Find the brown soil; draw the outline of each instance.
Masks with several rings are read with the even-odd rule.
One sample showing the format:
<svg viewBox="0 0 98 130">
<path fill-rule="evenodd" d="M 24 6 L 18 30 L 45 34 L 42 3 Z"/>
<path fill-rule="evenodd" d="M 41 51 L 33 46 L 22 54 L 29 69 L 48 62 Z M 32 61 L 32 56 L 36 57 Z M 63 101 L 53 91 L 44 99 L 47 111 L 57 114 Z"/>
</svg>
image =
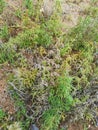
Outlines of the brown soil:
<svg viewBox="0 0 98 130">
<path fill-rule="evenodd" d="M 77 123 L 73 123 L 75 124 L 71 124 L 68 129 L 69 130 L 98 130 L 98 127 L 93 127 L 95 126 L 88 125 L 88 127 L 84 128 L 83 124 Z"/>
<path fill-rule="evenodd" d="M 85 10 L 89 8 L 90 6 L 90 0 L 64 0 L 62 3 L 63 16 L 62 14 L 63 21 L 67 27 L 75 27 L 73 26 L 77 25 L 78 21 L 79 21 L 79 17 L 85 17 L 86 15 L 85 14 Z"/>
<path fill-rule="evenodd" d="M 15 15 L 16 10 L 17 12 L 18 7 L 16 3 L 15 1 L 15 3 L 10 1 L 6 2 L 6 7 L 4 9 L 2 15 L 1 13 L 1 18 L 3 26 L 5 24 L 7 24 L 9 26 L 16 25 L 14 24 L 19 24 L 20 23 L 20 19 Z M 15 7 L 15 5 L 16 5 L 16 6 Z"/>
<path fill-rule="evenodd" d="M 72 124 L 70 125 L 68 130 L 83 130 L 83 126 L 80 124 L 79 124 L 75 123 L 77 124 Z"/>
</svg>

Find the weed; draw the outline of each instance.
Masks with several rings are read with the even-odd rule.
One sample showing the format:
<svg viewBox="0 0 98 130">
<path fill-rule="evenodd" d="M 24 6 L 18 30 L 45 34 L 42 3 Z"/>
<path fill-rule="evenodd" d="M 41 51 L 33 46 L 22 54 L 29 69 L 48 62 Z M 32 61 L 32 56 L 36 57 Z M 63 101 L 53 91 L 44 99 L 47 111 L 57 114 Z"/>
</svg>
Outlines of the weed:
<svg viewBox="0 0 98 130">
<path fill-rule="evenodd" d="M 84 125 L 84 130 L 87 130 L 88 129 L 86 125 Z"/>
<path fill-rule="evenodd" d="M 34 7 L 34 3 L 32 0 L 25 0 L 24 5 L 26 6 L 29 17 L 33 18 L 37 21 L 39 21 L 40 17 L 40 10 L 42 2 L 42 0 L 36 1 L 35 3 L 36 3 Z"/>
<path fill-rule="evenodd" d="M 3 11 L 4 6 L 5 8 L 5 4 L 4 0 L 0 0 L 0 15 Z"/>
<path fill-rule="evenodd" d="M 97 15 L 98 17 L 98 8 L 96 7 L 92 7 L 91 9 L 90 7 L 89 15 L 94 18 L 96 18 Z"/>
<path fill-rule="evenodd" d="M 2 120 L 5 116 L 5 112 L 1 109 L 0 110 L 0 118 L 1 122 Z"/>
<path fill-rule="evenodd" d="M 30 88 L 33 86 L 37 73 L 37 72 L 36 68 L 35 70 L 28 70 L 24 68 L 23 68 L 19 70 L 18 69 L 18 74 L 20 73 L 20 75 L 18 75 L 18 76 L 19 80 L 20 78 L 23 83 L 23 87 Z"/>
<path fill-rule="evenodd" d="M 9 40 L 8 42 L 0 45 L 0 63 L 8 62 L 10 63 L 14 63 L 13 67 L 17 67 L 16 69 L 12 68 L 14 73 L 9 78 L 9 85 L 10 89 L 9 94 L 10 92 L 15 103 L 17 113 L 15 113 L 14 118 L 17 122 L 21 122 L 23 129 L 29 129 L 30 121 L 37 117 L 41 110 L 38 109 L 43 105 L 44 99 L 47 103 L 46 99 L 45 94 L 49 95 L 48 102 L 49 108 L 43 113 L 42 122 L 42 130 L 57 130 L 59 125 L 62 120 L 64 120 L 68 112 L 72 110 L 74 111 L 77 106 L 86 103 L 90 96 L 89 94 L 83 95 L 84 90 L 88 90 L 88 86 L 90 85 L 90 81 L 93 74 L 96 66 L 93 66 L 93 54 L 95 50 L 97 50 L 94 43 L 98 43 L 98 35 L 97 31 L 98 27 L 98 22 L 96 17 L 97 15 L 97 8 L 92 7 L 89 13 L 91 17 L 86 17 L 85 19 L 81 19 L 77 26 L 71 29 L 71 31 L 64 34 L 62 29 L 63 27 L 61 17 L 61 10 L 60 1 L 56 0 L 56 8 L 53 14 L 48 18 L 41 17 L 40 7 L 41 9 L 42 0 L 38 1 L 36 5 L 30 0 L 24 0 L 26 9 L 22 15 L 20 10 L 18 10 L 14 13 L 22 20 L 22 32 L 15 37 L 10 39 L 9 30 L 6 25 L 1 28 L 0 35 L 1 39 L 5 40 L 5 41 Z M 55 69 L 54 61 L 55 53 L 52 59 L 47 57 L 48 50 L 51 46 L 53 52 L 57 48 L 61 53 L 60 61 L 58 57 L 58 63 L 60 67 L 60 70 Z M 35 56 L 32 58 L 39 56 L 38 59 L 33 59 L 34 67 L 38 65 L 40 66 L 41 73 L 30 65 L 27 64 L 28 60 L 23 56 L 25 52 L 30 47 L 30 57 L 32 53 Z M 85 108 L 84 113 L 81 113 L 85 119 L 90 121 L 92 117 L 88 110 L 88 104 Z M 41 86 L 39 81 L 43 81 L 47 81 L 49 85 L 49 93 L 45 87 L 45 83 L 43 82 L 42 87 L 38 88 L 35 86 Z M 51 83 L 51 76 L 56 71 L 54 70 L 58 71 L 55 73 L 62 76 L 55 76 L 55 79 L 52 87 Z M 26 107 L 30 102 L 30 109 L 34 109 L 29 114 L 33 114 L 33 116 L 28 116 L 28 112 Z M 0 120 L 2 120 L 4 116 L 3 112 L 4 111 L 0 110 Z M 58 43 L 62 45 L 59 49 Z M 36 106 L 39 102 L 40 107 Z M 36 78 L 38 73 L 39 79 Z M 42 93 L 45 93 L 43 97 L 42 98 Z M 46 64 L 50 65 L 47 67 L 46 66 Z M 40 96 L 42 99 L 41 101 Z M 53 70 L 53 72 L 50 71 Z"/>
<path fill-rule="evenodd" d="M 66 73 L 63 77 L 59 77 L 57 81 L 57 87 L 55 87 L 51 90 L 49 98 L 50 105 L 50 109 L 45 112 L 43 116 L 44 121 L 43 128 L 43 129 L 50 130 L 55 130 L 57 129 L 61 119 L 62 119 L 61 116 L 62 118 L 62 113 L 66 111 L 69 111 L 71 106 L 73 103 L 73 99 L 71 95 L 72 86 L 71 84 L 72 80 Z"/>
<path fill-rule="evenodd" d="M 7 120 L 7 113 L 5 113 L 0 107 L 0 128 L 1 130 L 4 129 L 5 130 L 5 129 L 7 125 L 6 118 Z"/>
<path fill-rule="evenodd" d="M 34 40 L 35 44 L 40 45 L 47 47 L 54 42 L 53 41 L 51 34 L 44 28 L 42 27 L 39 28 L 36 28 L 35 31 Z"/>
<path fill-rule="evenodd" d="M 13 63 L 16 58 L 18 55 L 16 53 L 14 46 L 11 44 L 4 44 L 0 46 L 0 63 L 3 63 L 7 61 L 8 62 Z"/>
<path fill-rule="evenodd" d="M 57 19 L 55 18 L 50 17 L 52 18 L 45 23 L 48 31 L 50 32 L 52 36 L 57 37 L 61 36 L 62 34 L 62 26 L 61 21 L 58 17 Z"/>
<path fill-rule="evenodd" d="M 42 130 L 44 129 L 47 130 L 57 130 L 59 122 L 60 122 L 61 118 L 59 113 L 61 113 L 57 110 L 59 109 L 52 109 L 52 108 L 48 110 L 44 113 L 43 117 L 45 120 L 44 121 L 44 125 L 42 126 Z"/>
<path fill-rule="evenodd" d="M 22 14 L 21 10 L 17 9 L 15 12 L 15 14 L 17 17 L 21 19 L 22 18 Z"/>
<path fill-rule="evenodd" d="M 20 92 L 16 90 L 18 89 L 16 89 L 12 86 L 13 85 L 9 83 L 9 92 L 10 92 L 12 97 L 14 101 L 14 104 L 16 108 L 16 113 L 14 115 L 14 120 L 19 124 L 15 125 L 16 128 L 16 126 L 24 130 L 27 130 L 30 124 L 31 119 L 27 116 L 27 111 L 25 103 L 21 98 L 20 95 L 22 95 L 18 93 Z M 12 123 L 11 127 L 13 125 Z"/>
<path fill-rule="evenodd" d="M 19 48 L 26 48 L 32 46 L 34 46 L 33 39 L 34 32 L 31 28 L 31 30 L 26 30 L 20 34 L 15 38 L 15 41 L 14 41 Z"/>
<path fill-rule="evenodd" d="M 89 47 L 93 45 L 90 44 L 94 41 L 97 41 L 98 40 L 97 37 L 97 29 L 96 31 L 97 25 L 97 20 L 96 19 L 94 20 L 93 21 L 91 17 L 89 17 L 85 18 L 83 21 L 83 18 L 80 22 L 80 24 L 79 24 L 73 29 L 71 34 L 70 34 L 74 39 L 72 45 L 73 43 L 73 49 L 76 50 L 86 50 L 87 48 L 91 48 Z"/>
<path fill-rule="evenodd" d="M 26 31 L 25 31 L 14 38 L 10 38 L 8 42 L 0 46 L 0 63 L 3 63 L 7 61 L 11 63 L 12 63 L 17 59 L 15 58 L 19 57 L 20 54 L 18 52 L 18 47 L 19 49 L 28 47 L 32 46 L 32 48 L 34 44 L 33 43 L 33 36 L 32 38 L 33 33 L 32 30 L 28 30 Z"/>
<path fill-rule="evenodd" d="M 5 41 L 8 41 L 9 37 L 10 37 L 9 32 L 8 26 L 6 25 L 4 25 L 0 30 L 0 38 Z"/>
<path fill-rule="evenodd" d="M 25 0 L 25 6 L 29 9 L 31 9 L 33 4 L 32 0 Z"/>
<path fill-rule="evenodd" d="M 66 40 L 64 43 L 64 45 L 60 50 L 61 57 L 62 56 L 64 56 L 70 53 L 71 53 L 72 49 L 72 45 L 70 44 L 71 42 Z"/>
</svg>

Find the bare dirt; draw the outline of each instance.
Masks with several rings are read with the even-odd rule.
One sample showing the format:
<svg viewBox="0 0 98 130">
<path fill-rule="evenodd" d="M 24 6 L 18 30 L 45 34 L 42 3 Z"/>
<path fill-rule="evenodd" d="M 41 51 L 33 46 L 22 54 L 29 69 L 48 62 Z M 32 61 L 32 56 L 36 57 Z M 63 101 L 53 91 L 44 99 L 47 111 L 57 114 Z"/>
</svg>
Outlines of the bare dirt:
<svg viewBox="0 0 98 130">
<path fill-rule="evenodd" d="M 65 26 L 70 27 L 75 27 L 73 26 L 77 25 L 77 23 L 79 19 L 80 16 L 83 17 L 87 16 L 85 14 L 85 10 L 86 10 L 90 7 L 91 1 L 92 0 L 61 0 L 62 16 L 62 20 L 65 25 Z M 53 11 L 53 5 L 54 1 L 52 0 L 44 0 L 43 9 L 44 14 L 46 17 L 51 15 Z"/>
<path fill-rule="evenodd" d="M 80 16 L 83 17 L 85 17 L 85 13 L 84 13 L 87 8 L 89 8 L 90 4 L 90 0 L 83 0 L 85 1 L 82 0 L 79 2 L 76 0 L 77 1 L 73 0 L 68 0 L 70 1 L 64 0 L 66 1 L 62 2 L 63 17 L 63 22 L 64 22 L 66 26 L 73 27 L 77 24 L 78 21 Z"/>
<path fill-rule="evenodd" d="M 11 25 L 9 26 L 17 24 L 21 21 L 15 16 L 15 11 L 17 11 L 18 7 L 18 5 L 19 3 L 15 1 L 9 0 L 4 1 L 6 2 L 6 7 L 4 9 L 2 15 L 1 13 L 2 20 L 2 24 L 7 24 L 8 26 Z"/>
<path fill-rule="evenodd" d="M 86 127 L 82 126 L 84 125 L 79 123 L 75 123 L 70 125 L 68 130 L 86 130 L 84 129 L 89 130 L 98 130 L 98 127 L 96 127 L 89 125 Z"/>
</svg>

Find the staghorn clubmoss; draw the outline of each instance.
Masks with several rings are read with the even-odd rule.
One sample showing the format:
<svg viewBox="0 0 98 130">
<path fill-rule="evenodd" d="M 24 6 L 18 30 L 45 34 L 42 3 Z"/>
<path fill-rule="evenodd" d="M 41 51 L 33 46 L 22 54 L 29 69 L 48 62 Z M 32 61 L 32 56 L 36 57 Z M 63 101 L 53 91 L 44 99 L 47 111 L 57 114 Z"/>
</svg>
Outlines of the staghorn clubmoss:
<svg viewBox="0 0 98 130">
<path fill-rule="evenodd" d="M 59 124 L 61 119 L 62 119 L 62 113 L 70 110 L 71 107 L 73 103 L 73 99 L 71 95 L 72 87 L 73 89 L 71 82 L 72 82 L 72 78 L 67 74 L 63 75 L 63 76 L 58 78 L 57 81 L 57 86 L 52 88 L 50 93 L 49 100 L 50 106 L 49 110 L 46 110 L 43 115 L 43 118 L 44 122 L 42 128 L 42 130 L 44 129 L 49 130 L 57 130 Z"/>
<path fill-rule="evenodd" d="M 96 17 L 93 21 L 93 13 L 95 18 L 97 13 L 97 9 L 92 7 L 91 16 L 81 20 L 76 27 L 72 28 L 71 27 L 71 31 L 66 33 L 62 31 L 63 25 L 60 23 L 62 22 L 59 16 L 60 12 L 60 7 L 58 0 L 57 7 L 58 13 L 56 12 L 50 17 L 48 19 L 43 17 L 41 19 L 40 9 L 41 3 L 36 7 L 39 9 L 34 9 L 31 0 L 25 0 L 27 9 L 23 12 L 25 13 L 20 16 L 20 12 L 17 13 L 18 17 L 21 17 L 22 23 L 22 32 L 14 38 L 10 38 L 9 41 L 0 47 L 0 63 L 8 62 L 11 63 L 13 62 L 15 68 L 17 66 L 18 69 L 13 69 L 14 73 L 10 85 L 12 88 L 11 93 L 14 88 L 19 97 L 15 100 L 16 104 L 20 110 L 14 117 L 16 116 L 17 120 L 21 120 L 25 122 L 28 128 L 29 126 L 27 120 L 32 117 L 35 121 L 40 117 L 38 113 L 42 114 L 41 108 L 46 104 L 48 106 L 49 104 L 49 109 L 44 112 L 43 115 L 42 126 L 41 130 L 57 130 L 60 123 L 63 119 L 68 113 L 69 111 L 73 114 L 77 116 L 78 111 L 80 112 L 77 119 L 83 118 L 82 119 L 90 120 L 92 118 L 92 114 L 90 117 L 90 112 L 88 104 L 89 99 L 91 100 L 90 96 L 92 96 L 91 92 L 87 93 L 85 92 L 92 90 L 91 87 L 89 90 L 90 81 L 93 74 L 98 72 L 93 71 L 98 67 L 94 63 L 94 59 L 93 54 L 95 50 L 95 43 L 98 44 L 98 35 L 97 31 L 98 27 L 98 22 Z M 28 59 L 24 59 L 23 52 L 29 48 L 32 53 L 27 53 L 28 57 L 32 55 L 30 62 L 35 62 L 31 64 L 33 65 L 28 65 Z M 59 49 L 61 56 L 57 59 L 58 64 L 57 69 L 60 65 L 60 70 L 56 69 L 55 60 L 57 53 L 55 53 L 55 49 Z M 27 116 L 27 111 L 25 108 L 24 102 L 22 102 L 23 99 L 26 103 L 28 108 L 28 101 L 30 101 L 30 109 L 29 107 L 30 112 Z M 49 59 L 47 55 L 49 48 L 54 52 L 53 56 L 49 56 Z M 51 80 L 51 76 L 53 72 L 56 72 L 53 81 L 53 87 L 50 82 Z M 44 97 L 47 101 L 46 94 L 49 93 L 49 103 L 48 101 L 44 103 Z M 4 37 L 8 35 L 6 29 L 4 32 Z M 39 79 L 35 80 L 38 73 Z M 14 92 L 13 94 L 13 99 L 16 97 Z M 36 66 L 39 67 L 39 71 L 37 71 Z M 59 43 L 62 46 L 58 46 L 58 41 Z M 43 59 L 43 66 L 41 63 Z M 58 77 L 57 74 L 62 76 Z M 42 79 L 42 85 L 40 85 Z M 87 104 L 82 107 L 83 104 Z M 90 104 L 93 106 L 96 104 Z M 48 85 L 51 85 L 47 88 L 47 87 Z M 19 57 L 22 55 L 23 57 Z M 43 81 L 47 81 L 46 83 Z M 20 97 L 21 101 L 19 101 Z M 46 107 L 44 110 L 48 108 Z M 31 112 L 32 110 L 33 114 Z"/>
</svg>

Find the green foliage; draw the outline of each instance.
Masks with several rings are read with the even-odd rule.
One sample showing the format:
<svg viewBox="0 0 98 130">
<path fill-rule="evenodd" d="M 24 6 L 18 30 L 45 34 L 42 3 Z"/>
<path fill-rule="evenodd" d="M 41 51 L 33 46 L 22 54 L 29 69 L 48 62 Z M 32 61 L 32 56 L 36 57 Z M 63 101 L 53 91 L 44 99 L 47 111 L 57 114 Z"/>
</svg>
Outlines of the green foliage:
<svg viewBox="0 0 98 130">
<path fill-rule="evenodd" d="M 51 44 L 53 43 L 52 35 L 42 26 L 43 27 L 36 28 L 35 31 L 34 40 L 35 44 L 40 45 L 47 47 Z"/>
<path fill-rule="evenodd" d="M 16 37 L 14 42 L 15 42 L 18 47 L 19 45 L 19 48 L 26 48 L 34 45 L 33 42 L 33 34 L 34 32 L 31 28 L 30 30 L 26 30 L 20 34 Z"/>
<path fill-rule="evenodd" d="M 12 89 L 14 88 L 10 85 L 9 87 L 10 91 L 12 91 L 13 92 L 11 96 L 12 96 L 14 101 L 15 101 L 15 105 L 17 109 L 17 114 L 15 114 L 16 118 L 17 121 L 21 121 L 24 116 L 26 116 L 26 109 L 24 101 L 21 100 L 19 96 L 15 90 L 16 89 Z"/>
<path fill-rule="evenodd" d="M 0 46 L 0 63 L 3 63 L 7 61 L 8 62 L 13 63 L 16 58 L 18 54 L 17 54 L 13 45 L 11 44 L 4 44 Z"/>
<path fill-rule="evenodd" d="M 84 125 L 84 130 L 87 130 L 88 129 L 86 125 Z"/>
<path fill-rule="evenodd" d="M 47 28 L 47 29 L 51 34 L 52 36 L 56 37 L 60 37 L 62 33 L 62 29 L 61 31 L 62 26 L 60 18 L 56 17 L 57 18 L 54 17 L 50 17 L 52 18 L 45 23 L 45 24 Z"/>
<path fill-rule="evenodd" d="M 91 47 L 93 46 L 89 43 L 91 43 L 95 41 L 97 42 L 98 40 L 97 28 L 98 24 L 96 23 L 98 23 L 97 19 L 94 20 L 90 17 L 88 17 L 84 19 L 81 19 L 79 24 L 74 28 L 73 29 L 71 32 L 70 36 L 73 38 L 72 45 L 73 43 L 73 49 L 76 50 L 85 50 L 85 51 Z"/>
<path fill-rule="evenodd" d="M 19 18 L 21 19 L 22 17 L 22 11 L 19 9 L 18 8 L 15 12 L 15 15 Z"/>
<path fill-rule="evenodd" d="M 23 82 L 23 87 L 30 88 L 32 88 L 33 85 L 37 74 L 37 70 L 36 69 L 30 70 L 25 69 L 27 68 L 21 68 L 23 69 L 18 69 L 17 76 L 18 79 L 21 80 L 22 84 Z"/>
<path fill-rule="evenodd" d="M 64 56 L 72 51 L 72 48 L 71 41 L 67 41 L 64 37 L 64 45 L 60 50 L 61 57 L 62 56 Z"/>
<path fill-rule="evenodd" d="M 42 123 L 41 130 L 57 130 L 60 123 L 68 112 L 72 109 L 73 111 L 77 104 L 81 106 L 81 104 L 85 103 L 88 99 L 90 95 L 86 95 L 80 94 L 78 98 L 76 92 L 81 93 L 86 88 L 90 85 L 90 81 L 93 74 L 98 72 L 94 63 L 94 59 L 93 54 L 97 48 L 95 47 L 95 43 L 98 44 L 98 21 L 96 17 L 98 12 L 97 7 L 95 8 L 92 7 L 88 12 L 90 16 L 84 19 L 80 19 L 78 25 L 73 28 L 71 28 L 70 32 L 63 32 L 64 29 L 61 18 L 61 8 L 60 1 L 56 0 L 56 8 L 52 16 L 47 19 L 41 16 L 42 15 L 40 11 L 42 2 L 42 0 L 38 1 L 35 7 L 32 0 L 26 0 L 24 1 L 26 9 L 22 15 L 21 10 L 16 10 L 15 15 L 21 19 L 21 25 L 20 29 L 23 30 L 17 36 L 13 38 L 8 38 L 10 37 L 9 33 L 9 29 L 7 25 L 3 26 L 0 30 L 0 37 L 4 42 L 8 41 L 8 42 L 0 45 L 0 63 L 8 62 L 11 65 L 10 63 L 14 63 L 13 68 L 13 73 L 9 78 L 9 83 L 10 91 L 14 100 L 17 111 L 14 116 L 14 120 L 22 123 L 23 130 L 29 129 L 30 121 L 40 115 L 36 114 L 40 110 L 36 110 L 33 108 L 32 113 L 33 111 L 33 116 L 36 115 L 36 117 L 31 117 L 27 114 L 26 103 L 27 107 L 31 105 L 29 110 L 36 106 L 36 104 L 42 106 L 44 98 L 48 97 L 47 95 L 49 94 L 48 102 L 49 107 L 50 108 L 43 112 Z M 90 116 L 87 105 L 83 114 L 85 119 L 90 121 L 92 114 Z M 5 114 L 0 108 L 0 121 L 4 118 Z M 46 88 L 44 81 L 46 81 L 51 87 Z M 28 66 L 28 61 L 32 62 L 33 65 L 29 64 Z M 52 75 L 56 75 L 53 80 L 52 79 Z M 41 88 L 40 85 L 41 81 L 43 82 Z M 0 5 L 1 9 L 0 10 L 1 12 L 3 6 Z M 42 102 L 39 104 L 41 98 L 42 98 Z M 45 95 L 45 96 L 41 97 L 41 94 Z M 53 54 L 55 56 L 48 56 Z M 27 58 L 32 57 L 31 60 Z M 58 63 L 56 65 L 56 58 Z M 0 4 L 4 1 L 1 0 Z M 29 98 L 30 102 L 27 103 Z M 39 85 L 39 88 L 35 87 Z M 49 50 L 51 46 L 51 51 Z M 26 52 L 29 50 L 31 52 Z M 60 51 L 60 55 L 58 54 Z M 58 52 L 55 54 L 53 53 Z M 37 70 L 36 65 L 38 68 Z M 96 2 L 96 0 L 93 1 Z"/>
<path fill-rule="evenodd" d="M 4 0 L 0 0 L 0 15 L 3 11 L 4 6 L 5 8 L 5 4 Z"/>
<path fill-rule="evenodd" d="M 5 25 L 0 29 L 0 38 L 4 40 L 5 41 L 7 41 L 9 38 L 9 32 L 8 27 L 9 26 Z"/>
<path fill-rule="evenodd" d="M 28 14 L 32 19 L 32 17 L 37 21 L 39 21 L 41 15 L 40 10 L 42 2 L 42 0 L 36 1 L 35 2 L 35 7 L 34 5 L 34 1 L 30 0 L 25 0 L 24 5 L 26 6 Z"/>
<path fill-rule="evenodd" d="M 10 126 L 9 124 L 8 127 L 9 129 L 11 127 L 12 129 L 13 124 L 15 128 L 21 128 L 19 130 L 21 129 L 26 130 L 27 130 L 30 124 L 31 119 L 27 116 L 27 111 L 25 103 L 21 98 L 19 93 L 15 90 L 16 89 L 12 87 L 14 86 L 9 85 L 9 88 L 12 93 L 11 92 L 12 99 L 13 97 L 15 107 L 16 109 L 16 113 L 14 115 L 14 121 L 12 125 L 12 122 Z"/>
<path fill-rule="evenodd" d="M 26 15 L 24 19 L 23 20 L 24 23 L 23 28 L 25 28 L 26 29 L 22 29 L 24 30 L 14 38 L 10 38 L 10 40 L 9 37 L 9 33 L 7 25 L 6 25 L 2 28 L 1 29 L 0 37 L 6 41 L 8 40 L 9 39 L 9 40 L 6 44 L 0 47 L 0 63 L 3 63 L 7 61 L 10 62 L 14 62 L 15 59 L 16 61 L 16 57 L 19 56 L 18 52 L 23 48 L 25 49 L 29 47 L 29 48 L 33 48 L 37 45 L 36 44 L 39 46 L 42 46 L 47 47 L 52 44 L 56 42 L 55 41 L 56 38 L 61 36 L 61 26 L 60 19 L 56 20 L 58 19 L 51 17 L 51 19 L 45 22 L 46 21 L 44 21 L 39 24 L 35 23 L 37 22 L 32 22 L 28 15 L 26 14 L 24 15 Z M 26 6 L 29 7 L 29 5 L 33 5 L 31 3 L 31 1 L 26 1 Z M 17 15 L 21 18 L 20 13 L 18 10 Z M 40 7 L 41 2 L 41 0 L 39 5 Z"/>
<path fill-rule="evenodd" d="M 29 30 L 25 31 L 20 34 L 14 38 L 10 38 L 8 42 L 4 44 L 3 43 L 0 47 L 0 63 L 3 63 L 7 61 L 11 63 L 13 63 L 17 58 L 18 57 L 21 55 L 17 52 L 20 52 L 16 49 L 20 48 L 18 49 L 24 48 L 31 47 L 29 46 L 33 47 L 34 45 L 33 40 L 33 36 L 32 38 L 33 34 L 33 31 L 32 30 Z"/>
<path fill-rule="evenodd" d="M 29 9 L 31 9 L 33 4 L 32 0 L 25 0 L 25 6 Z"/>
<path fill-rule="evenodd" d="M 58 109 L 52 109 L 52 108 L 48 110 L 43 114 L 43 118 L 45 119 L 44 124 L 42 127 L 43 127 L 42 130 L 44 129 L 47 130 L 57 130 L 58 126 L 59 123 L 61 119 L 60 115 L 60 111 L 59 113 Z"/>
<path fill-rule="evenodd" d="M 66 111 L 69 111 L 71 106 L 72 106 L 73 102 L 73 99 L 71 95 L 72 87 L 72 83 L 71 85 L 72 79 L 66 74 L 63 76 L 58 78 L 57 83 L 57 87 L 53 87 L 55 88 L 51 89 L 51 92 L 49 98 L 50 105 L 50 109 L 45 112 L 43 116 L 44 122 L 43 127 L 42 125 L 42 129 L 51 130 L 57 130 L 59 124 L 61 119 L 62 119 L 62 113 Z"/>
<path fill-rule="evenodd" d="M 71 95 L 72 87 L 72 83 L 71 85 L 72 80 L 71 76 L 70 78 L 67 74 L 65 75 L 64 76 L 59 78 L 58 81 L 58 86 L 56 94 L 56 96 L 57 94 L 61 101 L 63 100 L 65 100 L 65 104 L 64 102 L 65 107 L 64 105 L 65 110 L 69 110 L 71 105 L 72 105 L 73 99 Z"/>
<path fill-rule="evenodd" d="M 5 116 L 5 112 L 0 108 L 0 121 L 2 121 L 2 120 Z"/>
<path fill-rule="evenodd" d="M 97 15 L 98 17 L 98 8 L 96 7 L 91 7 L 89 12 L 88 12 L 90 16 L 96 18 Z"/>
<path fill-rule="evenodd" d="M 34 14 L 34 10 L 33 1 L 31 0 L 25 0 L 25 5 L 28 10 L 28 12 L 29 16 L 35 15 Z"/>
</svg>

